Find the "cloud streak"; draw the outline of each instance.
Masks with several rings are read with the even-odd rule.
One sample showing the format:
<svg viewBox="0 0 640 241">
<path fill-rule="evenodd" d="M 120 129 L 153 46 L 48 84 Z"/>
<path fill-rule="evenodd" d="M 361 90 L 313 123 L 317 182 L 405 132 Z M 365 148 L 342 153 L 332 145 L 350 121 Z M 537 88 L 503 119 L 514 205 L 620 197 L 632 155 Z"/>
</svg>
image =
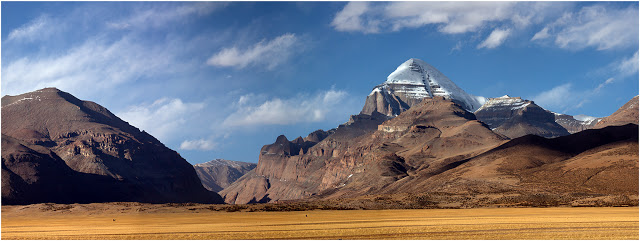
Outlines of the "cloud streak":
<svg viewBox="0 0 640 241">
<path fill-rule="evenodd" d="M 18 28 L 11 31 L 8 36 L 6 41 L 13 41 L 32 42 L 37 40 L 41 40 L 50 35 L 51 35 L 55 28 L 55 25 L 51 23 L 52 19 L 45 15 L 41 15 L 41 16 Z"/>
<path fill-rule="evenodd" d="M 255 66 L 259 65 L 264 66 L 268 69 L 272 69 L 284 63 L 302 47 L 298 37 L 294 34 L 290 33 L 286 33 L 269 41 L 263 40 L 244 50 L 241 50 L 236 47 L 225 48 L 208 59 L 207 64 L 218 67 L 232 67 L 240 69 L 250 66 Z"/>
<path fill-rule="evenodd" d="M 123 19 L 118 19 L 114 21 L 105 22 L 107 27 L 113 29 L 135 29 L 160 28 L 165 27 L 169 24 L 184 21 L 191 17 L 205 15 L 217 10 L 225 7 L 228 3 L 220 2 L 193 2 L 195 3 L 174 5 L 174 4 L 151 7 L 139 8 L 127 17 Z"/>
<path fill-rule="evenodd" d="M 511 30 L 509 29 L 495 29 L 487 38 L 486 40 L 481 43 L 476 47 L 479 49 L 484 48 L 491 49 L 495 48 L 501 45 L 506 39 L 510 34 Z"/>
</svg>

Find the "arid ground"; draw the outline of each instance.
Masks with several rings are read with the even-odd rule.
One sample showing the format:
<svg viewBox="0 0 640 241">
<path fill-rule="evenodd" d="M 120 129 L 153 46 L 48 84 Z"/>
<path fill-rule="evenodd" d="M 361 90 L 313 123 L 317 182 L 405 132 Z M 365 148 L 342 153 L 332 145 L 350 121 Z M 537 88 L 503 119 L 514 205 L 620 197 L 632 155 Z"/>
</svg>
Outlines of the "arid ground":
<svg viewBox="0 0 640 241">
<path fill-rule="evenodd" d="M 638 207 L 564 207 L 542 208 L 507 208 L 380 210 L 321 210 L 277 212 L 259 211 L 254 212 L 244 211 L 231 212 L 214 205 L 154 205 L 135 203 L 111 203 L 107 204 L 40 204 L 24 206 L 2 206 L 2 239 L 639 239 Z"/>
</svg>

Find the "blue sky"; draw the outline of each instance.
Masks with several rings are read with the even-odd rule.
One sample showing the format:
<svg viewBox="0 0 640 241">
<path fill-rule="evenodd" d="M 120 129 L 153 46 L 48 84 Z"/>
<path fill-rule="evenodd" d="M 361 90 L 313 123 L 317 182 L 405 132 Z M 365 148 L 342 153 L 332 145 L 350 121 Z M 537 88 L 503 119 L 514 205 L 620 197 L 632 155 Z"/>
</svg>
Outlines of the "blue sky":
<svg viewBox="0 0 640 241">
<path fill-rule="evenodd" d="M 468 93 L 484 97 L 517 96 L 532 100 L 548 110 L 574 115 L 583 114 L 599 117 L 609 115 L 638 93 L 638 2 L 2 2 L 1 29 L 2 46 L 1 61 L 2 95 L 14 95 L 46 87 L 56 87 L 81 99 L 98 102 L 126 121 L 150 133 L 194 164 L 217 158 L 256 162 L 261 145 L 272 143 L 280 133 L 292 139 L 316 130 L 334 128 L 360 111 L 369 92 L 408 58 L 419 58 L 433 65 Z"/>
</svg>

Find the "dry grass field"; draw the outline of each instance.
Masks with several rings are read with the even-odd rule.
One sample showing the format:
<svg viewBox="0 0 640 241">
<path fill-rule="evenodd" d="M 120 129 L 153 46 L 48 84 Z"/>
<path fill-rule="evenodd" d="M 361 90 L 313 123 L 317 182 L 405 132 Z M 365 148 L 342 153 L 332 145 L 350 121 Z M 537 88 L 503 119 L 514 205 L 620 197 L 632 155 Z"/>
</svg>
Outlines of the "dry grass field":
<svg viewBox="0 0 640 241">
<path fill-rule="evenodd" d="M 115 204 L 58 205 L 39 204 L 26 206 L 2 206 L 1 239 L 635 239 L 639 238 L 638 207 L 530 208 L 429 209 L 407 210 L 322 210 L 279 212 L 225 212 L 191 207 L 147 206 L 141 203 L 131 206 Z"/>
</svg>

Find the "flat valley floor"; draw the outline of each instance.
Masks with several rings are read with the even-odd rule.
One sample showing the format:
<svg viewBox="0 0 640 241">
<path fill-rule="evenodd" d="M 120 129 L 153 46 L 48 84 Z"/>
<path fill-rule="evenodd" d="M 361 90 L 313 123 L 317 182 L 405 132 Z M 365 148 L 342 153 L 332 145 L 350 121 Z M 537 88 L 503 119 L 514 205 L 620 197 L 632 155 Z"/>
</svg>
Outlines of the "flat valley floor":
<svg viewBox="0 0 640 241">
<path fill-rule="evenodd" d="M 459 209 L 375 210 L 321 210 L 278 212 L 239 212 L 213 211 L 212 205 L 201 205 L 183 206 L 117 203 L 113 204 L 76 204 L 72 205 L 42 204 L 23 206 L 2 206 L 1 239 L 562 239 L 639 239 L 639 207 L 565 207 L 543 208 L 493 208 Z"/>
</svg>

